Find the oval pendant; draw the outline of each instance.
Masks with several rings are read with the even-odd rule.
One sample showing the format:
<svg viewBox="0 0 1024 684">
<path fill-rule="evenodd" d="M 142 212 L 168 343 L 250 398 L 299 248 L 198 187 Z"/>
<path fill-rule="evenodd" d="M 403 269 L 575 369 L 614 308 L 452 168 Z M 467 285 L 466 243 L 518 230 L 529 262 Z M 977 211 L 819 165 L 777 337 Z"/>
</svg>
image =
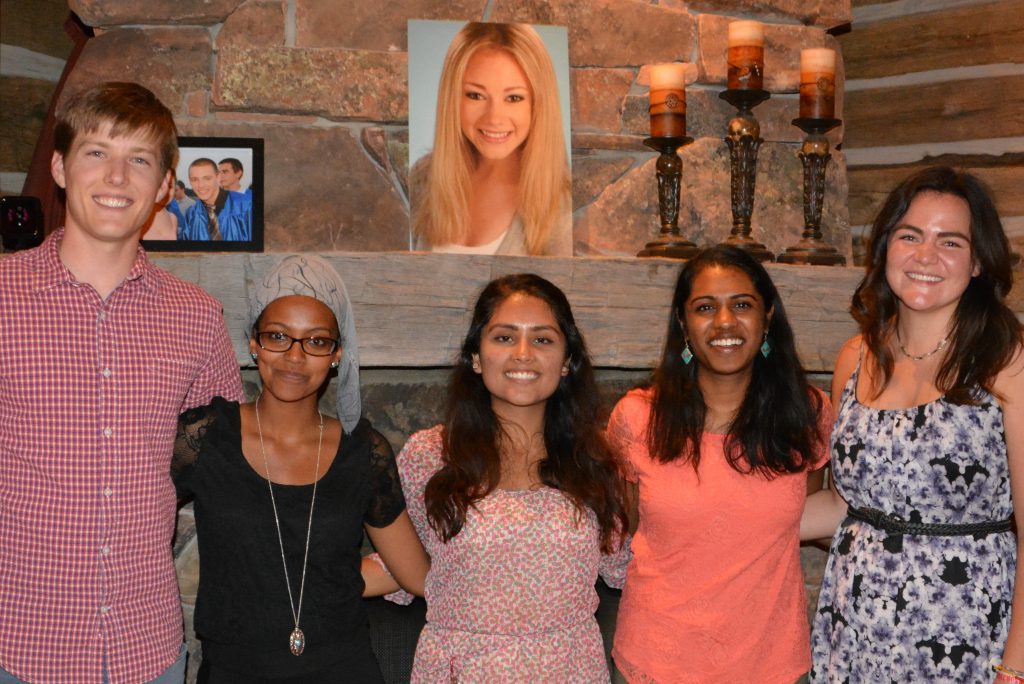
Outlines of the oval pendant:
<svg viewBox="0 0 1024 684">
<path fill-rule="evenodd" d="M 290 650 L 293 655 L 298 656 L 303 653 L 306 643 L 303 631 L 296 626 L 290 634 L 289 645 Z"/>
</svg>

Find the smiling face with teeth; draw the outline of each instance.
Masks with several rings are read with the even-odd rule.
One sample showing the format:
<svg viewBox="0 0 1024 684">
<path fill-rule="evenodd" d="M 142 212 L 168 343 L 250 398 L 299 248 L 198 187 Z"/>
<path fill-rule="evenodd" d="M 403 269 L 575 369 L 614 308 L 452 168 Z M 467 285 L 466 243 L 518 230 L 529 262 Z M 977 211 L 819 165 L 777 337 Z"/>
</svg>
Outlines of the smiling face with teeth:
<svg viewBox="0 0 1024 684">
<path fill-rule="evenodd" d="M 555 392 L 562 377 L 568 373 L 565 337 L 549 305 L 543 299 L 522 293 L 514 293 L 498 305 L 482 332 L 479 353 L 473 355 L 474 371 L 481 375 L 484 384 L 491 395 L 491 405 L 497 416 L 522 424 L 542 416 L 547 401 Z"/>
<path fill-rule="evenodd" d="M 488 47 L 477 50 L 468 61 L 462 81 L 462 97 L 460 101 L 460 116 L 462 133 L 476 151 L 478 160 L 503 161 L 519 151 L 528 136 L 531 125 L 533 96 L 529 81 L 516 59 L 507 51 Z"/>
<path fill-rule="evenodd" d="M 972 278 L 980 273 L 980 268 L 974 259 L 971 246 L 971 218 L 970 207 L 964 199 L 955 195 L 928 191 L 919 193 L 910 203 L 907 210 L 890 234 L 886 254 L 886 280 L 902 307 L 917 311 L 947 311 L 950 317 Z"/>
<path fill-rule="evenodd" d="M 771 312 L 766 313 L 764 302 L 749 276 L 737 267 L 712 265 L 699 272 L 693 281 L 690 295 L 684 305 L 682 322 L 685 334 L 698 366 L 698 380 L 703 386 L 707 381 L 722 377 L 738 377 L 748 381 L 752 374 L 754 360 L 759 351 L 767 323 L 771 317 Z"/>
<path fill-rule="evenodd" d="M 158 142 L 145 133 L 137 131 L 114 137 L 110 134 L 111 123 L 103 123 L 95 130 L 77 134 L 66 155 L 54 151 L 50 170 L 57 184 L 66 190 L 65 230 L 76 239 L 84 237 L 92 240 L 123 243 L 137 241 L 156 204 L 169 194 L 172 174 L 161 169 L 161 154 Z"/>
<path fill-rule="evenodd" d="M 221 188 L 219 182 L 218 169 L 215 163 L 211 160 L 204 158 L 194 161 L 190 166 L 188 172 L 190 185 L 198 198 L 208 206 L 214 206 Z"/>
</svg>

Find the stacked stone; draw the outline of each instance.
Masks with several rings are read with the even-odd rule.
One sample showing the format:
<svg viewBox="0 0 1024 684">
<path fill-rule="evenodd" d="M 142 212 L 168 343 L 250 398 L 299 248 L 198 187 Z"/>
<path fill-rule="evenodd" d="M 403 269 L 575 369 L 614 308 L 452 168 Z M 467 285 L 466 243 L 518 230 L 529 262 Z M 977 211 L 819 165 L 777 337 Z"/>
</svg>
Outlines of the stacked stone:
<svg viewBox="0 0 1024 684">
<path fill-rule="evenodd" d="M 766 22 L 766 85 L 774 97 L 756 110 L 766 142 L 760 152 L 753 236 L 777 253 L 797 240 L 803 227 L 801 166 L 796 156 L 801 133 L 789 123 L 796 116 L 799 54 L 804 47 L 838 47 L 826 30 L 849 21 L 850 0 L 600 0 L 398 0 L 388 3 L 365 0 L 337 3 L 306 0 L 71 0 L 70 8 L 97 31 L 70 80 L 68 92 L 101 80 L 130 78 L 151 87 L 174 111 L 183 135 L 264 137 L 265 141 L 265 242 L 267 251 L 396 250 L 408 249 L 406 31 L 408 19 L 492 20 L 568 26 L 571 70 L 574 222 L 577 255 L 632 255 L 658 232 L 654 154 L 640 143 L 648 133 L 646 64 L 667 61 L 694 62 L 694 81 L 688 88 L 690 134 L 698 140 L 684 150 L 680 224 L 698 244 L 713 244 L 727 235 L 731 225 L 725 125 L 734 112 L 716 96 L 725 85 L 727 24 L 734 18 L 755 18 Z M 839 151 L 830 166 L 823 224 L 825 239 L 849 253 L 845 163 Z M 841 140 L 842 130 L 833 132 L 833 149 Z"/>
</svg>

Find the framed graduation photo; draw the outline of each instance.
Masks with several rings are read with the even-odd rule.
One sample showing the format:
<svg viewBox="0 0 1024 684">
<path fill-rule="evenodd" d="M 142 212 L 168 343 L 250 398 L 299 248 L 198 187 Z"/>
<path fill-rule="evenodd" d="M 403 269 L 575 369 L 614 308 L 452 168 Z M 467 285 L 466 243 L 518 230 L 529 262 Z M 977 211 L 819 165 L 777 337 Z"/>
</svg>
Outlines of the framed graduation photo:
<svg viewBox="0 0 1024 684">
<path fill-rule="evenodd" d="M 175 170 L 172 191 L 165 204 L 157 206 L 142 236 L 143 246 L 150 251 L 263 251 L 263 203 L 264 199 L 263 138 L 207 137 L 179 137 L 179 160 Z"/>
</svg>

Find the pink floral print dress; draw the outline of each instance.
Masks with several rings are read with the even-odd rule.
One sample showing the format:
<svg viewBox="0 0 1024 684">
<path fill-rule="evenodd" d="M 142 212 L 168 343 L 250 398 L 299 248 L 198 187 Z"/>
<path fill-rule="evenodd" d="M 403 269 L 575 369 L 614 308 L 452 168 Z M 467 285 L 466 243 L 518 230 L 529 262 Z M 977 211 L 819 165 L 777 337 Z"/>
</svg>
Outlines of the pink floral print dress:
<svg viewBox="0 0 1024 684">
<path fill-rule="evenodd" d="M 621 587 L 629 557 L 628 545 L 611 557 L 600 552 L 599 528 L 592 512 L 580 517 L 570 500 L 557 489 L 519 490 L 495 490 L 469 511 L 465 525 L 455 538 L 444 544 L 426 520 L 423 495 L 426 484 L 442 463 L 441 427 L 436 427 L 413 434 L 397 459 L 409 513 L 433 564 L 426 580 L 427 622 L 418 641 L 411 682 L 609 682 L 609 676 L 600 632 L 594 614 L 599 602 L 594 586 L 600 572 L 610 586 Z"/>
</svg>

